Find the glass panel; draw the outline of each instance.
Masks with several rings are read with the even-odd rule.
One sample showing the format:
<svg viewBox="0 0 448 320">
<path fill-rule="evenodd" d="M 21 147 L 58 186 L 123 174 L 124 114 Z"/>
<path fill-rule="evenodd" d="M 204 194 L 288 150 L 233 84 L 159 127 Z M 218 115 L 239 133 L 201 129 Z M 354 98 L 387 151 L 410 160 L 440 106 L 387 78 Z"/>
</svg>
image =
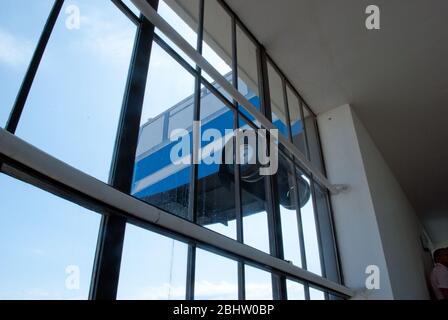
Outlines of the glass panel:
<svg viewBox="0 0 448 320">
<path fill-rule="evenodd" d="M 201 130 L 202 136 L 200 144 L 201 148 L 199 153 L 198 176 L 197 222 L 213 230 L 232 238 L 236 239 L 236 218 L 235 195 L 235 184 L 234 167 L 232 164 L 226 165 L 223 152 L 227 146 L 232 150 L 234 113 L 209 91 L 202 89 L 201 102 Z"/>
<path fill-rule="evenodd" d="M 305 250 L 307 265 L 307 270 L 316 274 L 322 275 L 321 264 L 320 259 L 318 238 L 316 226 L 314 206 L 313 205 L 313 197 L 307 189 L 306 191 L 306 185 L 310 186 L 310 179 L 297 170 L 297 174 L 299 187 L 299 192 L 300 202 L 303 203 L 301 209 L 301 213 L 303 229 Z"/>
<path fill-rule="evenodd" d="M 304 288 L 303 284 L 296 282 L 297 281 L 286 280 L 287 288 L 287 296 L 288 300 L 305 300 Z"/>
<path fill-rule="evenodd" d="M 32 1 L 26 0 L 3 0 L 1 3 L 0 18 L 0 127 L 4 127 L 14 103 L 37 43 L 54 2 L 53 0 Z"/>
<path fill-rule="evenodd" d="M 203 57 L 222 75 L 230 82 L 232 81 L 232 31 L 231 18 L 219 3 L 215 0 L 206 0 L 204 8 L 204 28 Z M 213 82 L 210 76 L 206 74 L 203 74 L 208 81 Z"/>
<path fill-rule="evenodd" d="M 234 300 L 238 299 L 237 262 L 211 253 L 197 248 L 196 254 L 195 293 L 195 300 Z"/>
<path fill-rule="evenodd" d="M 320 291 L 321 290 L 315 289 L 310 287 L 310 300 L 325 300 L 325 296 L 324 292 Z"/>
<path fill-rule="evenodd" d="M 297 202 L 294 184 L 294 174 L 291 162 L 281 153 L 279 153 L 279 169 L 276 177 L 277 181 L 277 193 L 280 204 L 281 223 L 282 229 L 283 243 L 284 259 L 290 261 L 295 265 L 301 267 L 302 265 L 300 247 L 299 232 L 297 216 Z M 309 198 L 309 185 L 300 179 L 301 187 L 306 188 Z"/>
<path fill-rule="evenodd" d="M 190 177 L 191 134 L 194 106 L 194 87 L 195 79 L 160 47 L 154 43 L 153 45 L 142 115 L 142 127 L 138 144 L 138 152 L 135 165 L 132 191 L 133 195 L 155 206 L 182 217 L 187 217 Z M 170 136 L 178 129 L 184 130 L 179 137 L 171 141 Z M 154 147 L 153 137 L 157 137 L 156 142 L 160 142 L 160 135 L 163 141 Z M 147 136 L 146 131 L 152 132 Z M 157 135 L 153 132 L 160 131 Z"/>
<path fill-rule="evenodd" d="M 15 300 L 30 299 L 87 299 L 88 295 L 98 233 L 101 216 L 70 202 L 8 176 L 0 174 L 0 200 L 2 208 L 0 212 L 0 252 L 1 256 L 0 267 L 0 299 L 11 299 Z"/>
<path fill-rule="evenodd" d="M 262 270 L 246 265 L 245 268 L 245 278 L 246 300 L 273 300 L 272 291 L 272 281 L 271 274 Z"/>
<path fill-rule="evenodd" d="M 331 214 L 329 203 L 328 194 L 326 190 L 314 182 L 313 184 L 315 192 L 316 202 L 316 208 L 318 217 L 320 237 L 322 244 L 322 252 L 325 268 L 325 277 L 335 282 L 340 282 L 337 265 L 337 254 L 335 249 L 334 236 L 332 227 Z"/>
<path fill-rule="evenodd" d="M 159 0 L 158 11 L 159 15 L 167 21 L 193 48 L 197 48 L 198 13 L 199 11 L 199 0 L 190 0 L 186 1 L 172 0 L 164 0 L 166 1 Z M 166 42 L 191 65 L 195 67 L 195 63 L 181 50 L 158 29 L 156 29 L 156 33 Z"/>
<path fill-rule="evenodd" d="M 65 9 L 75 2 L 67 2 L 58 20 L 39 69 L 18 127 L 17 135 L 39 148 L 65 162 L 103 181 L 107 181 L 116 135 L 126 80 L 134 41 L 135 25 L 109 1 L 94 1 L 80 0 L 75 3 L 81 15 L 78 29 L 75 22 L 69 25 Z"/>
<path fill-rule="evenodd" d="M 244 243 L 251 246 L 268 253 L 270 253 L 268 227 L 268 221 L 266 209 L 265 180 L 259 173 L 260 165 L 255 161 L 249 160 L 256 155 L 256 150 L 250 147 L 255 144 L 249 143 L 249 139 L 257 139 L 255 130 L 240 120 L 240 127 L 247 135 L 244 145 L 240 149 L 241 164 L 240 167 L 240 179 L 242 210 L 243 217 Z"/>
<path fill-rule="evenodd" d="M 268 71 L 269 89 L 271 101 L 272 121 L 273 125 L 278 128 L 280 133 L 287 137 L 289 136 L 288 129 L 288 124 L 286 112 L 285 101 L 283 92 L 283 82 L 280 76 L 273 66 L 268 61 Z"/>
<path fill-rule="evenodd" d="M 237 51 L 238 77 L 238 90 L 260 111 L 260 106 L 258 74 L 258 65 L 257 48 L 242 29 L 237 25 L 236 31 Z M 254 119 L 243 108 L 242 112 L 252 120 Z"/>
<path fill-rule="evenodd" d="M 125 299 L 140 300 L 181 300 L 185 299 L 186 291 L 187 245 L 183 243 L 147 230 L 128 224 L 126 228 L 117 298 L 121 300 Z"/>
<path fill-rule="evenodd" d="M 151 153 L 152 149 L 158 147 L 165 141 L 164 136 L 164 127 L 165 123 L 166 115 L 162 114 L 161 116 L 153 120 L 149 121 L 142 126 L 140 130 L 139 141 L 137 151 L 137 155 L 139 156 L 145 153 Z"/>
<path fill-rule="evenodd" d="M 304 119 L 307 135 L 309 150 L 309 156 L 310 160 L 316 167 L 318 169 L 323 173 L 323 165 L 322 161 L 319 141 L 316 122 L 315 118 L 306 107 L 303 108 L 304 114 Z"/>
<path fill-rule="evenodd" d="M 298 97 L 292 90 L 288 85 L 287 88 L 287 97 L 290 117 L 291 125 L 290 123 L 292 135 L 294 145 L 306 156 L 307 155 L 305 134 L 304 125 L 302 120 L 301 107 L 300 101 Z"/>
</svg>

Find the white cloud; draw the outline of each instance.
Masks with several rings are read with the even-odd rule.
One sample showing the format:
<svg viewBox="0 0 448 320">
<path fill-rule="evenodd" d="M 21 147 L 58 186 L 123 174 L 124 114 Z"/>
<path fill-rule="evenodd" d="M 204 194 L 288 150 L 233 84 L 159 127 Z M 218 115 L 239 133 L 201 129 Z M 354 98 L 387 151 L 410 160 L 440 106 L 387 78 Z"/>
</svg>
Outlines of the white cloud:
<svg viewBox="0 0 448 320">
<path fill-rule="evenodd" d="M 0 29 L 0 63 L 13 67 L 21 66 L 27 63 L 32 53 L 32 46 L 30 42 L 26 40 L 17 38 L 6 30 Z"/>
</svg>

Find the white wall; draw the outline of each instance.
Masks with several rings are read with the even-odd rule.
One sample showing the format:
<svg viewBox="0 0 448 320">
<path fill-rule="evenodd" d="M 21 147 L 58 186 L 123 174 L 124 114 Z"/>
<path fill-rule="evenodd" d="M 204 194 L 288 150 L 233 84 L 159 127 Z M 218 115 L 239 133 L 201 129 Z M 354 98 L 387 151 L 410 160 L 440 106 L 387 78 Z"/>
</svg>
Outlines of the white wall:
<svg viewBox="0 0 448 320">
<path fill-rule="evenodd" d="M 441 247 L 448 247 L 448 212 L 425 212 L 423 223 L 425 227 L 425 229 L 428 233 L 432 240 L 433 244 L 436 248 Z"/>
<path fill-rule="evenodd" d="M 329 178 L 332 183 L 349 184 L 349 192 L 332 197 L 336 230 L 344 278 L 347 285 L 359 290 L 357 298 L 378 299 L 427 299 L 428 295 L 422 258 L 424 254 L 419 239 L 422 228 L 412 208 L 391 171 L 363 125 L 347 104 L 319 115 L 318 121 L 322 142 L 322 146 Z M 380 268 L 381 285 L 379 290 L 365 290 L 365 268 L 369 265 L 376 265 Z"/>
</svg>

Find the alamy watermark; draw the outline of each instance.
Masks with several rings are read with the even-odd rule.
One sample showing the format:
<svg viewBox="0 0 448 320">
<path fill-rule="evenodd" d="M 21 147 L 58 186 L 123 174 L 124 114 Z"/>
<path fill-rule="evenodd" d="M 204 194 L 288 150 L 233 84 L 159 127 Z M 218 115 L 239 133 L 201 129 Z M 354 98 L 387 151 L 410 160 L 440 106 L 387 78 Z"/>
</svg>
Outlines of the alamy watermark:
<svg viewBox="0 0 448 320">
<path fill-rule="evenodd" d="M 365 285 L 366 289 L 371 290 L 376 290 L 380 289 L 380 268 L 376 265 L 368 265 L 366 268 L 365 273 L 367 276 L 365 281 Z"/>
<path fill-rule="evenodd" d="M 68 30 L 79 30 L 81 26 L 81 15 L 80 8 L 76 5 L 70 5 L 66 7 L 65 12 L 67 16 L 66 20 L 65 21 L 65 25 Z"/>
<path fill-rule="evenodd" d="M 366 7 L 365 13 L 368 14 L 367 19 L 366 17 L 365 25 L 368 30 L 380 30 L 380 8 L 376 5 L 370 5 Z"/>
<path fill-rule="evenodd" d="M 201 131 L 201 121 L 193 121 L 192 135 L 187 129 L 176 129 L 171 132 L 170 137 L 171 142 L 177 142 L 171 147 L 170 158 L 171 162 L 175 165 L 204 164 L 209 165 L 213 164 L 240 165 L 259 165 L 259 174 L 263 176 L 270 175 L 274 175 L 278 169 L 278 148 L 276 143 L 278 136 L 278 129 L 272 129 L 268 130 L 264 129 L 225 129 L 224 133 L 220 130 L 211 128 Z"/>
</svg>

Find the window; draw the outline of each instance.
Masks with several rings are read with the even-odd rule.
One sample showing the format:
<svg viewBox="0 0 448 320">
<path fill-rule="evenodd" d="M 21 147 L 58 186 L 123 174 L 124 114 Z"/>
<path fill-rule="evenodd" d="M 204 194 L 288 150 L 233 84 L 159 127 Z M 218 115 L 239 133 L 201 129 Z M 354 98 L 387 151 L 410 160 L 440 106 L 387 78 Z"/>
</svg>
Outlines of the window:
<svg viewBox="0 0 448 320">
<path fill-rule="evenodd" d="M 163 115 L 153 120 L 149 120 L 143 127 L 142 125 L 139 136 L 139 142 L 137 150 L 137 157 L 141 156 L 146 152 L 151 152 L 153 148 L 158 146 L 164 142 L 167 141 L 168 137 L 165 137 L 164 134 L 165 116 L 166 117 L 170 115 Z"/>
<path fill-rule="evenodd" d="M 213 238 L 215 232 L 251 247 L 244 249 L 255 254 L 254 248 L 281 258 L 337 283 L 339 278 L 328 191 L 313 180 L 313 174 L 304 174 L 284 146 L 280 144 L 278 173 L 268 179 L 260 173 L 261 163 L 251 142 L 259 142 L 256 130 L 261 124 L 207 74 L 201 72 L 192 60 L 159 30 L 152 35 L 152 26 L 137 23 L 121 11 L 123 3 L 115 1 L 66 0 L 60 13 L 39 67 L 17 129 L 17 136 L 34 146 L 97 179 L 108 182 L 111 163 L 123 164 L 123 154 L 136 157 L 130 160 L 132 174 L 126 164 L 112 167 L 114 176 L 132 179 L 130 194 L 143 206 L 161 208 L 160 219 L 152 220 L 115 220 L 117 229 L 126 228 L 125 234 L 101 225 L 101 216 L 85 208 L 106 208 L 109 214 L 132 212 L 132 202 L 123 201 L 120 208 L 106 196 L 95 202 L 81 183 L 77 192 L 57 181 L 59 170 L 49 177 L 37 167 L 29 185 L 28 161 L 38 161 L 39 157 L 23 160 L 13 152 L 1 167 L 0 182 L 2 210 L 0 214 L 0 299 L 87 299 L 90 291 L 96 294 L 106 282 L 105 296 L 113 299 L 117 285 L 117 299 L 165 300 L 184 300 L 194 288 L 194 299 L 237 299 L 244 287 L 246 299 L 269 299 L 282 296 L 284 285 L 289 299 L 328 299 L 326 288 L 310 288 L 310 284 L 291 276 L 287 269 L 254 255 L 248 260 L 227 246 L 229 256 L 212 245 L 213 241 L 189 233 L 198 228 Z M 273 125 L 322 171 L 323 165 L 315 116 L 234 13 L 221 0 L 159 0 L 157 12 L 260 112 L 271 111 Z M 0 14 L 0 105 L 0 127 L 5 124 L 46 20 L 55 1 L 4 0 Z M 193 163 L 193 133 L 197 110 L 201 121 L 197 163 Z M 244 130 L 244 144 L 237 149 L 241 159 L 235 165 L 234 127 Z M 269 88 L 270 110 L 261 110 L 260 90 L 267 81 Z M 196 223 L 194 227 L 187 221 L 167 227 L 163 224 L 165 212 Z M 120 274 L 101 273 L 103 269 L 97 265 L 114 256 L 119 260 L 110 262 Z M 131 0 L 122 0 L 134 14 L 141 15 Z M 80 21 L 69 21 L 77 8 L 80 14 Z M 101 283 L 90 283 L 93 270 Z M 281 236 L 282 249 L 272 245 Z M 80 172 L 73 170 L 73 181 L 78 181 Z M 202 7 L 204 11 L 203 26 L 199 25 Z M 113 159 L 116 142 L 119 150 L 117 158 Z M 101 241 L 113 237 L 112 245 Z M 229 152 L 234 162 L 225 162 Z M 137 118 L 142 107 L 140 124 Z M 281 228 L 283 234 L 273 234 Z"/>
<path fill-rule="evenodd" d="M 325 268 L 325 277 L 335 282 L 339 283 L 340 279 L 337 262 L 337 256 L 335 239 L 333 229 L 333 225 L 330 206 L 329 203 L 329 198 L 327 190 L 315 182 L 313 185 L 314 187 L 316 202 L 316 208 L 318 219 L 322 251 Z"/>
<path fill-rule="evenodd" d="M 203 56 L 216 70 L 230 82 L 232 81 L 232 29 L 231 19 L 227 12 L 223 8 L 216 0 L 206 0 L 204 3 L 204 13 Z M 213 82 L 212 78 L 205 73 L 205 78 L 209 81 Z"/>
<path fill-rule="evenodd" d="M 272 282 L 271 274 L 265 271 L 246 265 L 245 268 L 245 288 L 246 300 L 272 300 Z"/>
<path fill-rule="evenodd" d="M 165 0 L 167 1 L 160 0 L 158 6 L 158 14 L 168 22 L 172 28 L 174 28 L 193 48 L 197 48 L 197 35 L 199 11 L 199 0 L 180 1 L 178 0 Z M 183 58 L 191 65 L 194 67 L 195 63 L 181 50 L 158 29 L 156 29 L 156 33 L 176 51 Z"/>
<path fill-rule="evenodd" d="M 0 119 L 0 127 L 5 127 L 5 125 L 22 82 L 41 33 L 54 1 L 50 0 L 35 1 L 21 0 L 4 0 L 1 5 L 0 16 Z"/>
<path fill-rule="evenodd" d="M 277 192 L 280 205 L 280 211 L 283 242 L 284 259 L 290 261 L 297 266 L 302 267 L 300 244 L 301 223 L 299 225 L 299 217 L 297 213 L 300 209 L 297 205 L 297 198 L 294 173 L 291 162 L 281 153 L 279 153 L 279 169 L 276 177 L 277 181 Z M 300 187 L 300 191 L 303 191 L 301 204 L 306 202 L 309 195 L 310 189 L 308 184 L 303 179 L 299 178 Z"/>
<path fill-rule="evenodd" d="M 301 210 L 301 214 L 303 229 L 305 249 L 306 259 L 308 272 L 309 271 L 322 276 L 321 264 L 320 259 L 319 243 L 317 231 L 316 226 L 314 205 L 313 204 L 313 198 L 312 194 L 299 190 L 300 202 L 303 203 Z M 309 187 L 310 183 L 309 178 L 304 175 L 299 171 L 297 171 L 297 174 L 299 189 L 303 186 L 303 180 Z"/>
<path fill-rule="evenodd" d="M 284 94 L 283 81 L 279 74 L 268 61 L 268 69 L 269 87 L 271 106 L 272 123 L 278 129 L 280 134 L 282 134 L 286 137 L 290 136 L 289 135 L 288 130 L 289 130 L 288 125 Z"/>
<path fill-rule="evenodd" d="M 325 293 L 322 291 L 314 288 L 310 288 L 310 300 L 325 300 Z"/>
<path fill-rule="evenodd" d="M 251 246 L 268 253 L 270 253 L 268 227 L 268 218 L 266 210 L 266 201 L 265 176 L 259 175 L 259 165 L 249 160 L 254 156 L 254 152 L 247 143 L 240 152 L 241 163 L 240 167 L 240 177 L 241 201 L 243 220 L 243 233 L 244 243 Z M 240 129 L 247 130 L 248 134 L 254 133 L 254 138 L 257 139 L 252 127 L 247 124 L 242 120 L 240 120 Z"/>
<path fill-rule="evenodd" d="M 234 261 L 208 252 L 197 248 L 196 254 L 195 293 L 195 300 L 229 300 L 238 299 L 237 263 Z"/>
<path fill-rule="evenodd" d="M 287 288 L 287 296 L 288 300 L 305 300 L 304 288 L 303 284 L 290 280 L 286 280 Z"/>
<path fill-rule="evenodd" d="M 89 290 L 99 225 L 101 216 L 70 202 L 3 174 L 0 174 L 0 200 L 2 208 L 0 212 L 0 250 L 2 258 L 0 264 L 0 299 L 28 300 L 41 299 L 87 299 Z"/>
<path fill-rule="evenodd" d="M 286 88 L 287 94 L 287 98 L 289 110 L 290 118 L 290 124 L 293 144 L 306 156 L 307 154 L 305 133 L 304 124 L 302 120 L 302 108 L 298 97 L 288 85 Z"/>
<path fill-rule="evenodd" d="M 144 146 L 151 146 L 152 136 L 141 135 L 138 144 L 139 155 L 136 159 L 134 173 L 132 194 L 148 203 L 181 217 L 187 217 L 189 201 L 189 188 L 191 177 L 191 134 L 193 118 L 194 104 L 193 92 L 195 79 L 160 47 L 154 43 L 153 45 L 142 115 L 144 130 L 156 131 L 160 129 L 160 124 L 151 120 L 160 117 L 168 118 L 168 124 L 164 119 L 163 128 L 163 135 L 165 142 L 156 148 L 148 149 Z M 170 142 L 169 138 L 176 130 L 186 130 L 177 138 Z M 186 147 L 182 148 L 182 141 L 186 142 Z M 171 159 L 172 150 L 174 154 L 176 159 Z M 174 163 L 179 160 L 179 164 Z"/>
<path fill-rule="evenodd" d="M 311 162 L 315 165 L 315 167 L 323 172 L 324 168 L 323 167 L 322 159 L 320 149 L 320 145 L 318 133 L 317 129 L 317 125 L 315 117 L 311 113 L 305 105 L 303 109 L 304 115 L 304 121 L 307 135 L 309 150 L 309 158 Z"/>
<path fill-rule="evenodd" d="M 238 68 L 238 90 L 259 110 L 261 109 L 260 104 L 259 92 L 258 58 L 258 51 L 256 46 L 238 24 L 236 28 L 237 62 Z M 253 118 L 242 108 L 240 108 L 242 112 L 252 120 Z"/>
<path fill-rule="evenodd" d="M 225 156 L 226 148 L 234 149 L 229 146 L 233 141 L 233 132 L 234 112 L 225 105 L 211 93 L 202 96 L 200 108 L 201 112 L 201 128 L 202 138 L 200 143 L 198 171 L 197 213 L 196 217 L 198 223 L 227 236 L 236 240 L 236 219 L 234 166 L 231 164 L 226 164 L 223 160 Z"/>
<path fill-rule="evenodd" d="M 134 41 L 135 27 L 110 1 L 95 1 L 79 0 L 66 2 L 61 12 L 39 68 L 17 129 L 17 135 L 30 143 L 61 160 L 103 181 L 107 181 L 115 140 L 129 64 Z M 65 9 L 71 5 L 78 6 L 81 16 L 79 29 L 67 29 Z"/>
<path fill-rule="evenodd" d="M 117 298 L 121 300 L 174 300 L 185 299 L 186 285 L 187 245 L 178 241 L 138 227 L 128 224 L 126 228 L 126 232 L 120 271 L 120 277 Z"/>
</svg>

